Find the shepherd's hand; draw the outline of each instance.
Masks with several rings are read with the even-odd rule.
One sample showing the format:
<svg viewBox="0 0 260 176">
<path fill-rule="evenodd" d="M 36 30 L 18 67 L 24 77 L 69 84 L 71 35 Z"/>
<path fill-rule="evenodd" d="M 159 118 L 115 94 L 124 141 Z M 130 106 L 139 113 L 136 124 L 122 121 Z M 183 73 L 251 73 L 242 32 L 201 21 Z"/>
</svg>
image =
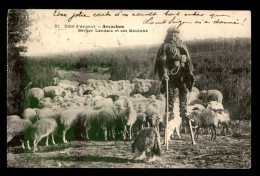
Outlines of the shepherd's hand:
<svg viewBox="0 0 260 176">
<path fill-rule="evenodd" d="M 169 80 L 169 78 L 168 74 L 164 74 L 163 76 L 165 80 Z"/>
</svg>

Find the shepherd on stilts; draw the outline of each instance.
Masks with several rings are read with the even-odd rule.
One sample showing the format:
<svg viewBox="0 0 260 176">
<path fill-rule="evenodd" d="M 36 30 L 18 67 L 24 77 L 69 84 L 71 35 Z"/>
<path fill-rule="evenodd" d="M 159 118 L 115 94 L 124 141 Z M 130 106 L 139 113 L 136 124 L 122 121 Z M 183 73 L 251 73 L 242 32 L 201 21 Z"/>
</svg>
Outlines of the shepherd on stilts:
<svg viewBox="0 0 260 176">
<path fill-rule="evenodd" d="M 160 92 L 166 96 L 166 118 L 164 119 L 165 125 L 165 141 L 167 151 L 168 149 L 168 142 L 167 138 L 168 120 L 172 120 L 174 117 L 173 107 L 176 99 L 179 95 L 180 117 L 184 120 L 188 120 L 191 134 L 192 144 L 196 144 L 194 140 L 193 130 L 190 119 L 187 116 L 187 95 L 189 90 L 190 92 L 195 82 L 195 78 L 193 74 L 194 69 L 191 60 L 189 52 L 185 44 L 184 45 L 178 36 L 180 31 L 175 27 L 170 27 L 167 31 L 166 37 L 158 52 L 156 61 L 155 66 L 155 75 L 158 72 L 159 77 L 161 81 L 161 88 Z"/>
</svg>

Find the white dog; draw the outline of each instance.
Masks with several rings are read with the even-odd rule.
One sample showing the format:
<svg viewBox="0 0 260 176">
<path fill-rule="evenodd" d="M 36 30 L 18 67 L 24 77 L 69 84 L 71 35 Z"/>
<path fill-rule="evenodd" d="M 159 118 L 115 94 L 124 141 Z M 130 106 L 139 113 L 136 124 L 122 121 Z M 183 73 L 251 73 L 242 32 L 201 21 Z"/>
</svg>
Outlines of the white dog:
<svg viewBox="0 0 260 176">
<path fill-rule="evenodd" d="M 170 135 L 171 133 L 173 137 L 174 136 L 174 132 L 176 129 L 177 134 L 179 139 L 181 139 L 180 133 L 180 129 L 182 122 L 182 118 L 178 115 L 176 115 L 173 120 L 169 121 L 168 126 L 168 135 L 169 133 L 168 138 L 169 141 L 171 135 Z"/>
</svg>

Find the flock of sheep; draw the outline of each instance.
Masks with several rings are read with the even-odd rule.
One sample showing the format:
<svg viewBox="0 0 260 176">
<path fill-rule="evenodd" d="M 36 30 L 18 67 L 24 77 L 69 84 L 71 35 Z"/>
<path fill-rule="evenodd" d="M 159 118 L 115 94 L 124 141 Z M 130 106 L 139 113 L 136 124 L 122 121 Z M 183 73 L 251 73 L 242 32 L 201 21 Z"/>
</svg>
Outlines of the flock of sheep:
<svg viewBox="0 0 260 176">
<path fill-rule="evenodd" d="M 24 143 L 26 140 L 28 149 L 31 150 L 30 144 L 33 140 L 33 152 L 37 151 L 38 142 L 46 136 L 46 146 L 48 146 L 49 135 L 51 136 L 53 145 L 55 142 L 55 135 L 59 135 L 57 131 L 62 131 L 62 141 L 67 144 L 66 133 L 72 126 L 79 132 L 80 138 L 89 139 L 90 130 L 95 132 L 94 137 L 102 137 L 104 140 L 115 139 L 117 135 L 125 139 L 131 139 L 135 136 L 145 127 L 153 127 L 159 131 L 159 127 L 164 124 L 165 114 L 165 99 L 164 95 L 160 94 L 156 96 L 152 94 L 160 87 L 159 81 L 151 80 L 134 79 L 131 83 L 127 80 L 114 81 L 108 80 L 97 80 L 89 79 L 86 84 L 80 84 L 76 81 L 62 80 L 54 77 L 53 85 L 43 88 L 33 88 L 29 89 L 26 96 L 26 101 L 30 108 L 26 108 L 21 116 L 15 115 L 7 116 L 7 142 L 11 141 L 15 136 L 22 135 L 22 147 L 25 148 Z M 194 87 L 188 95 L 188 106 L 187 104 L 188 116 L 192 119 L 197 138 L 199 128 L 210 128 L 212 132 L 212 140 L 216 138 L 216 128 L 221 124 L 223 127 L 222 133 L 225 127 L 228 131 L 228 125 L 230 120 L 228 111 L 223 108 L 222 101 L 223 97 L 220 91 L 216 90 L 200 91 Z M 169 120 L 169 132 L 172 133 L 175 129 L 180 138 L 179 129 L 185 124 L 179 116 L 178 103 L 177 99 L 174 108 L 174 119 Z"/>
</svg>

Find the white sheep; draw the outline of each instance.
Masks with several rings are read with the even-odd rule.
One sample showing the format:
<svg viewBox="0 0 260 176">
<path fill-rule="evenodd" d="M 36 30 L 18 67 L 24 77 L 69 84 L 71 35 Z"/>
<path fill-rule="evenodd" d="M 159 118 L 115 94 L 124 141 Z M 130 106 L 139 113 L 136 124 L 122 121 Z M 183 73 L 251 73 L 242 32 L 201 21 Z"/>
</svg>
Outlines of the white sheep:
<svg viewBox="0 0 260 176">
<path fill-rule="evenodd" d="M 193 91 L 189 92 L 188 91 L 187 98 L 187 103 L 188 105 L 192 103 L 194 101 L 198 100 L 199 98 L 199 94 L 197 92 Z"/>
<path fill-rule="evenodd" d="M 24 145 L 24 141 L 23 139 L 28 139 L 27 130 L 29 128 L 33 125 L 32 124 L 29 120 L 25 119 L 21 119 L 19 116 L 15 115 L 11 116 L 7 116 L 7 143 L 13 139 L 14 137 L 18 136 L 22 136 L 22 140 L 21 139 L 23 149 L 25 149 Z M 27 142 L 27 146 L 30 151 L 30 146 L 28 140 Z"/>
<path fill-rule="evenodd" d="M 112 108 L 103 108 L 98 110 L 92 109 L 90 109 L 84 110 L 78 113 L 78 117 L 75 122 L 76 129 L 77 128 L 80 132 L 82 137 L 86 138 L 84 139 L 89 139 L 88 133 L 91 128 L 95 128 L 95 130 L 101 129 L 103 132 L 103 134 L 106 141 L 108 138 L 109 137 L 113 139 L 115 138 L 115 130 L 116 124 L 115 122 L 117 117 L 115 113 Z M 99 133 L 96 133 L 96 137 L 97 135 Z"/>
<path fill-rule="evenodd" d="M 44 108 L 42 109 L 35 109 L 36 113 L 36 119 L 38 120 L 48 118 L 54 118 L 58 117 L 59 114 L 58 114 L 54 112 L 55 110 L 51 108 Z"/>
<path fill-rule="evenodd" d="M 11 116 L 7 116 L 7 122 L 8 120 L 12 120 L 15 119 L 13 120 L 17 119 L 21 119 L 21 117 L 17 115 L 9 115 Z"/>
<path fill-rule="evenodd" d="M 92 98 L 86 97 L 86 99 L 84 105 L 85 106 L 92 106 Z"/>
<path fill-rule="evenodd" d="M 98 101 L 95 103 L 93 108 L 96 109 L 108 108 L 112 108 L 114 105 L 114 103 L 112 99 L 110 98 L 105 98 L 104 100 L 100 101 Z"/>
<path fill-rule="evenodd" d="M 125 134 L 124 132 L 125 128 L 125 124 L 127 113 L 127 107 L 125 105 L 125 99 L 121 99 L 119 100 L 118 98 L 118 100 L 114 102 L 113 110 L 117 116 L 115 124 L 116 123 L 115 133 L 120 136 L 122 136 L 125 140 Z"/>
<path fill-rule="evenodd" d="M 98 118 L 99 114 L 100 111 L 98 110 L 88 109 L 86 110 L 82 110 L 82 111 L 78 113 L 78 117 L 75 122 L 76 125 L 80 133 L 80 134 L 83 138 L 88 140 L 89 138 L 89 130 L 91 129 L 92 121 L 94 121 Z"/>
<path fill-rule="evenodd" d="M 81 96 L 77 97 L 78 98 L 74 97 L 73 100 L 75 102 L 80 102 L 78 101 L 82 102 L 86 102 L 86 97 L 83 96 L 79 97 Z"/>
<path fill-rule="evenodd" d="M 156 98 L 156 96 L 154 95 L 150 95 L 149 98 L 153 100 L 157 99 Z"/>
<path fill-rule="evenodd" d="M 134 109 L 132 101 L 128 99 L 126 99 L 124 103 L 124 105 L 126 108 L 126 114 L 125 119 L 126 117 L 124 124 L 124 131 L 123 135 L 124 139 L 126 138 L 127 128 L 129 125 L 129 138 L 131 141 L 132 137 L 132 127 L 135 122 L 137 119 L 137 113 Z"/>
<path fill-rule="evenodd" d="M 193 92 L 197 92 L 195 93 L 200 94 L 200 92 L 198 88 L 194 87 L 193 86 L 191 91 Z"/>
<path fill-rule="evenodd" d="M 230 123 L 230 115 L 228 111 L 226 110 L 218 109 L 220 110 L 217 110 L 215 111 L 217 115 L 218 122 L 218 126 L 220 123 L 223 127 L 222 132 L 221 130 L 221 134 L 225 135 L 225 132 L 224 131 L 226 127 L 226 134 L 228 134 L 228 127 Z"/>
<path fill-rule="evenodd" d="M 104 97 L 100 96 L 96 96 L 92 98 L 92 106 L 96 105 L 99 101 L 103 101 L 104 99 Z"/>
<path fill-rule="evenodd" d="M 93 90 L 92 92 L 91 90 L 91 94 L 93 97 L 100 96 L 101 96 L 101 92 L 97 90 Z"/>
<path fill-rule="evenodd" d="M 61 95 L 63 97 L 64 101 L 66 101 L 70 99 L 71 97 L 72 99 L 72 95 L 70 90 L 64 90 Z"/>
<path fill-rule="evenodd" d="M 30 130 L 31 139 L 33 140 L 34 149 L 33 152 L 38 151 L 37 147 L 38 143 L 42 138 L 46 137 L 46 146 L 48 146 L 48 141 L 50 133 L 52 136 L 52 140 L 53 146 L 55 143 L 54 138 L 54 134 L 56 131 L 58 126 L 56 120 L 51 118 L 45 118 L 47 119 L 42 119 L 34 123 Z"/>
<path fill-rule="evenodd" d="M 137 98 L 137 99 L 141 98 L 145 98 L 143 95 L 139 94 L 135 94 L 131 97 L 135 99 Z"/>
<path fill-rule="evenodd" d="M 40 88 L 31 88 L 26 95 L 26 100 L 29 107 L 37 107 L 40 100 L 44 98 L 44 91 Z"/>
<path fill-rule="evenodd" d="M 151 99 L 148 104 L 147 106 L 150 106 L 151 105 L 155 107 L 159 113 L 158 119 L 159 117 L 159 123 L 163 123 L 164 118 L 163 118 L 165 115 L 166 102 L 164 101 L 163 101 L 156 99 L 155 100 Z M 174 107 L 176 107 L 175 105 Z"/>
<path fill-rule="evenodd" d="M 63 91 L 65 90 L 61 87 L 57 86 L 47 86 L 49 87 L 45 87 L 43 88 L 44 94 L 45 97 L 49 97 L 52 98 L 56 96 L 61 96 Z"/>
<path fill-rule="evenodd" d="M 77 105 L 74 103 L 70 101 L 71 102 L 64 102 L 62 106 L 62 107 L 67 109 L 72 107 L 76 107 Z"/>
<path fill-rule="evenodd" d="M 71 97 L 73 97 L 71 98 L 75 100 L 79 98 L 81 97 L 76 93 L 78 92 L 73 92 Z"/>
<path fill-rule="evenodd" d="M 120 95 L 118 99 L 119 100 L 121 100 L 125 101 L 126 99 L 130 99 L 130 97 L 129 96 L 121 95 Z"/>
<path fill-rule="evenodd" d="M 58 77 L 54 77 L 53 80 L 53 84 L 54 86 L 58 86 L 58 85 L 60 81 L 60 79 Z"/>
<path fill-rule="evenodd" d="M 38 108 L 51 108 L 53 104 L 53 101 L 52 100 L 48 102 L 41 100 L 38 105 Z"/>
<path fill-rule="evenodd" d="M 52 98 L 48 97 L 46 97 L 40 100 L 47 103 L 48 102 L 52 102 Z"/>
<path fill-rule="evenodd" d="M 69 128 L 73 125 L 74 125 L 76 120 L 77 120 L 78 116 L 79 113 L 85 109 L 79 108 L 81 109 L 68 109 L 60 113 L 60 120 L 61 126 L 63 130 L 62 138 L 64 143 L 65 143 L 69 142 L 66 140 L 66 133 Z"/>
<path fill-rule="evenodd" d="M 83 96 L 84 92 L 85 92 L 83 88 L 80 86 L 78 88 L 77 94 L 78 92 L 78 96 Z"/>
<path fill-rule="evenodd" d="M 38 108 L 54 108 L 59 107 L 63 104 L 61 103 L 59 103 L 52 100 L 51 102 L 47 102 L 41 101 L 39 103 Z"/>
<path fill-rule="evenodd" d="M 23 111 L 22 116 L 23 117 L 21 118 L 26 119 L 32 122 L 35 120 L 36 114 L 36 110 L 35 109 L 27 108 Z"/>
<path fill-rule="evenodd" d="M 84 107 L 86 103 L 87 102 L 83 102 L 79 101 L 78 103 L 77 101 L 77 105 L 80 107 Z"/>
<path fill-rule="evenodd" d="M 81 87 L 84 92 L 88 90 L 90 89 L 87 89 L 91 87 L 86 84 L 80 84 L 79 87 Z M 91 89 L 93 89 L 92 87 Z"/>
<path fill-rule="evenodd" d="M 134 110 L 135 109 L 137 113 L 142 113 L 143 111 L 143 114 L 146 110 L 146 107 L 148 103 L 140 102 L 133 102 L 134 106 Z"/>
<path fill-rule="evenodd" d="M 222 104 L 222 103 L 215 101 L 210 101 L 207 106 L 207 109 L 215 110 L 219 110 L 220 109 L 224 110 L 224 108 Z"/>
<path fill-rule="evenodd" d="M 64 98 L 61 96 L 55 96 L 53 99 L 53 101 L 61 104 L 64 102 Z"/>
<path fill-rule="evenodd" d="M 86 95 L 83 95 L 83 97 L 92 99 L 94 97 L 90 94 Z"/>
<path fill-rule="evenodd" d="M 72 103 L 68 106 L 67 107 L 68 111 L 70 109 L 79 109 L 84 108 L 84 104 L 82 102 L 78 102 L 76 103 Z"/>
<path fill-rule="evenodd" d="M 115 139 L 115 135 L 116 121 L 117 117 L 115 111 L 114 113 L 113 108 L 105 108 L 107 107 L 100 109 L 99 115 L 97 116 L 98 118 L 96 119 L 97 125 L 96 123 L 97 127 L 98 127 L 102 129 L 105 140 L 107 140 L 107 138 L 108 136 L 113 139 Z M 131 125 L 131 121 L 130 124 L 128 122 L 127 125 Z M 131 136 L 130 134 L 130 138 L 131 140 Z"/>
<path fill-rule="evenodd" d="M 202 99 L 204 103 L 207 103 L 211 101 L 216 101 L 220 103 L 222 103 L 223 97 L 222 93 L 218 90 L 205 90 L 201 91 L 199 95 L 199 99 Z"/>
<path fill-rule="evenodd" d="M 161 102 L 166 102 L 166 100 L 165 95 L 161 94 L 160 93 L 157 97 L 157 99 L 163 101 Z"/>
<path fill-rule="evenodd" d="M 103 90 L 102 92 L 101 90 L 100 96 L 104 97 L 105 99 L 108 95 L 107 90 Z"/>
<path fill-rule="evenodd" d="M 60 80 L 60 83 L 59 81 L 58 86 L 66 90 L 69 90 L 73 92 L 77 90 L 78 88 L 77 89 L 77 84 L 74 83 L 68 80 Z"/>
<path fill-rule="evenodd" d="M 78 87 L 80 83 L 76 81 L 71 81 L 71 83 L 77 87 L 77 85 Z"/>
<path fill-rule="evenodd" d="M 145 115 L 146 113 L 146 120 L 148 124 L 148 128 L 150 126 L 155 128 L 155 129 L 159 131 L 159 127 L 160 119 L 161 116 L 159 111 L 156 107 L 151 104 L 149 104 L 146 108 Z"/>
</svg>

